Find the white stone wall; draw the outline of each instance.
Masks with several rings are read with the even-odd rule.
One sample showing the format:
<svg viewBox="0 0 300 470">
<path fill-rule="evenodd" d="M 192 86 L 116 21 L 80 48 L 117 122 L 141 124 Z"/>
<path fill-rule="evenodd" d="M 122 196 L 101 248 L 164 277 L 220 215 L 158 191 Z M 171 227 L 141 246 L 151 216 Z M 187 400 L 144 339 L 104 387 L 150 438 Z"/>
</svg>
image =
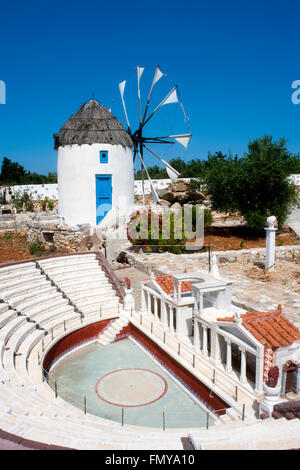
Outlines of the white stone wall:
<svg viewBox="0 0 300 470">
<path fill-rule="evenodd" d="M 14 194 L 18 191 L 31 193 L 33 197 L 33 199 L 37 201 L 43 199 L 47 197 L 52 200 L 57 200 L 58 196 L 57 197 L 58 185 L 56 184 L 37 184 L 35 185 L 16 185 L 11 187 L 12 193 L 13 194 Z M 4 190 L 6 188 L 1 186 L 0 190 Z"/>
<path fill-rule="evenodd" d="M 291 175 L 290 175 L 288 179 L 292 183 L 296 186 L 300 186 L 300 174 L 293 174 Z"/>
<path fill-rule="evenodd" d="M 59 215 L 64 218 L 65 223 L 70 225 L 88 223 L 92 226 L 96 226 L 96 175 L 112 174 L 112 206 L 116 209 L 122 209 L 125 205 L 132 206 L 134 201 L 133 166 L 133 159 L 131 149 L 120 146 L 105 144 L 97 144 L 87 145 L 76 145 L 60 147 L 58 150 L 58 185 Z M 108 151 L 108 164 L 103 164 L 100 163 L 99 151 Z"/>
<path fill-rule="evenodd" d="M 300 360 L 300 342 L 294 342 L 293 344 L 287 347 L 277 349 L 275 352 L 274 359 L 274 365 L 278 366 L 280 370 L 280 373 L 282 373 L 282 368 L 285 363 L 289 360 L 293 360 L 293 359 L 299 362 Z"/>
<path fill-rule="evenodd" d="M 171 179 L 153 179 L 152 182 L 156 190 L 164 189 L 168 187 L 171 183 Z M 143 194 L 142 189 L 142 180 L 135 180 L 134 183 L 134 194 L 137 195 L 141 195 Z M 151 194 L 151 190 L 149 181 L 148 180 L 145 174 L 144 187 L 144 193 L 147 194 Z M 179 178 L 181 182 L 182 181 L 189 183 L 191 178 Z"/>
</svg>

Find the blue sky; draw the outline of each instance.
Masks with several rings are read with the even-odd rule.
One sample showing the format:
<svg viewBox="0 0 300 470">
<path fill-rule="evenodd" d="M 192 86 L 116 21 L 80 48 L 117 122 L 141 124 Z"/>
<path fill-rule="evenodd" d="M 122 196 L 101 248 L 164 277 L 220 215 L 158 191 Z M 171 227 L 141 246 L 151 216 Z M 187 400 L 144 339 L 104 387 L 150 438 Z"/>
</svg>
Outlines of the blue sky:
<svg viewBox="0 0 300 470">
<path fill-rule="evenodd" d="M 156 65 L 160 64 L 162 70 L 178 85 L 193 136 L 188 152 L 178 145 L 168 146 L 159 150 L 162 157 L 206 158 L 208 152 L 222 151 L 243 154 L 247 149 L 248 140 L 270 133 L 274 138 L 287 137 L 290 151 L 300 152 L 300 107 L 291 103 L 292 82 L 300 78 L 299 32 L 300 20 L 300 0 L 228 1 L 165 0 L 139 1 L 48 0 L 16 0 L 12 2 L 0 2 L 0 80 L 5 81 L 7 88 L 7 104 L 0 106 L 0 160 L 5 156 L 24 165 L 26 169 L 43 173 L 56 170 L 56 153 L 53 149 L 53 135 L 76 110 L 95 93 L 96 99 L 109 108 L 113 102 L 112 112 L 124 122 L 117 86 L 120 81 L 129 78 L 125 96 L 131 120 L 137 114 L 135 65 L 145 66 L 142 84 L 142 92 L 145 97 Z M 156 116 L 149 130 L 161 136 L 169 132 L 190 132 L 179 109 L 174 104 L 166 106 L 160 116 Z M 163 78 L 153 97 L 153 107 L 172 85 Z M 148 157 L 148 164 L 156 163 Z"/>
</svg>

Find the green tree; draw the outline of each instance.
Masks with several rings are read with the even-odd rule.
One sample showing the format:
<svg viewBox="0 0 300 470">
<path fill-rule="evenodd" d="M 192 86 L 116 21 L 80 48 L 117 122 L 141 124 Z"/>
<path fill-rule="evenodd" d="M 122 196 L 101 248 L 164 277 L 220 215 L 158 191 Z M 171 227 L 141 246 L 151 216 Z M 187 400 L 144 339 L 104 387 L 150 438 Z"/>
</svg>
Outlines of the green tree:
<svg viewBox="0 0 300 470">
<path fill-rule="evenodd" d="M 16 162 L 12 162 L 11 160 L 4 156 L 1 168 L 0 180 L 1 184 L 14 185 L 14 184 L 18 185 L 23 183 L 22 182 L 26 174 L 26 172 L 23 166 L 22 166 Z"/>
<path fill-rule="evenodd" d="M 281 139 L 277 142 L 273 141 L 271 136 L 265 136 L 249 143 L 248 152 L 240 159 L 218 153 L 208 158 L 208 172 L 206 178 L 207 191 L 211 196 L 213 209 L 220 211 L 239 211 L 245 217 L 248 227 L 254 232 L 261 232 L 265 226 L 267 217 L 273 214 L 277 217 L 279 228 L 281 228 L 289 212 L 297 200 L 296 188 L 288 182 L 288 177 L 291 173 L 291 169 L 297 169 L 300 162 L 300 156 L 291 154 L 287 149 L 285 139 Z"/>
<path fill-rule="evenodd" d="M 39 174 L 35 172 L 26 171 L 23 166 L 16 162 L 12 162 L 11 160 L 4 156 L 2 163 L 0 177 L 0 184 L 5 186 L 19 185 L 38 184 L 57 183 L 57 174 L 54 172 L 49 172 L 47 176 Z"/>
</svg>

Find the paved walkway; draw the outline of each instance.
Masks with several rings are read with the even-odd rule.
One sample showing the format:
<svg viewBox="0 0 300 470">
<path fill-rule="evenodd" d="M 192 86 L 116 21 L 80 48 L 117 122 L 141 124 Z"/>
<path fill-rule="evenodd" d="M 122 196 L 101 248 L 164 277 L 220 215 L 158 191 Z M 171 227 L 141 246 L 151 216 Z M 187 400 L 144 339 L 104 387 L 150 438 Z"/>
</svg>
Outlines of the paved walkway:
<svg viewBox="0 0 300 470">
<path fill-rule="evenodd" d="M 226 264 L 218 268 L 221 275 L 233 281 L 233 301 L 242 308 L 250 310 L 267 311 L 276 310 L 278 304 L 282 304 L 283 310 L 289 320 L 300 327 L 300 295 L 290 291 L 268 285 L 264 283 L 250 279 L 238 274 L 232 274 Z M 155 275 L 165 273 L 182 273 L 186 270 L 189 271 L 208 270 L 208 263 L 206 258 L 201 257 L 197 254 L 181 255 L 176 255 L 168 253 L 161 253 L 157 254 L 134 254 L 138 269 L 133 268 L 133 267 L 115 272 L 120 279 L 127 277 L 131 279 L 138 310 L 140 303 L 140 284 L 143 279 L 149 278 L 150 269 Z"/>
</svg>

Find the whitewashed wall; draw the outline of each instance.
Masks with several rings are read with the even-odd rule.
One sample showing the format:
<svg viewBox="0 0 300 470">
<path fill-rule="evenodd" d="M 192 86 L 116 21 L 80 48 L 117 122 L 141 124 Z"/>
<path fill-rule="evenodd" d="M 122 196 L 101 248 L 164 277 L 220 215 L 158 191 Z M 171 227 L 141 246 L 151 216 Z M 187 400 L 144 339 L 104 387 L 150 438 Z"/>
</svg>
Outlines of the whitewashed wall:
<svg viewBox="0 0 300 470">
<path fill-rule="evenodd" d="M 42 184 L 40 185 L 25 185 L 13 186 L 12 189 L 13 194 L 18 191 L 20 190 L 23 192 L 25 191 L 29 193 L 32 193 L 34 201 L 35 200 L 39 200 L 43 199 L 47 197 L 53 200 L 57 200 L 58 198 L 58 185 L 56 184 Z"/>
<path fill-rule="evenodd" d="M 133 160 L 132 153 L 130 148 L 124 148 L 120 145 L 100 144 L 90 144 L 59 147 L 58 152 L 58 163 L 57 167 L 58 177 L 58 187 L 59 215 L 65 219 L 65 223 L 72 225 L 88 223 L 95 227 L 96 223 L 96 175 L 107 174 L 112 175 L 112 204 L 113 208 L 122 210 L 125 205 L 132 206 L 134 201 Z M 100 163 L 99 151 L 108 151 L 108 164 Z"/>
</svg>

